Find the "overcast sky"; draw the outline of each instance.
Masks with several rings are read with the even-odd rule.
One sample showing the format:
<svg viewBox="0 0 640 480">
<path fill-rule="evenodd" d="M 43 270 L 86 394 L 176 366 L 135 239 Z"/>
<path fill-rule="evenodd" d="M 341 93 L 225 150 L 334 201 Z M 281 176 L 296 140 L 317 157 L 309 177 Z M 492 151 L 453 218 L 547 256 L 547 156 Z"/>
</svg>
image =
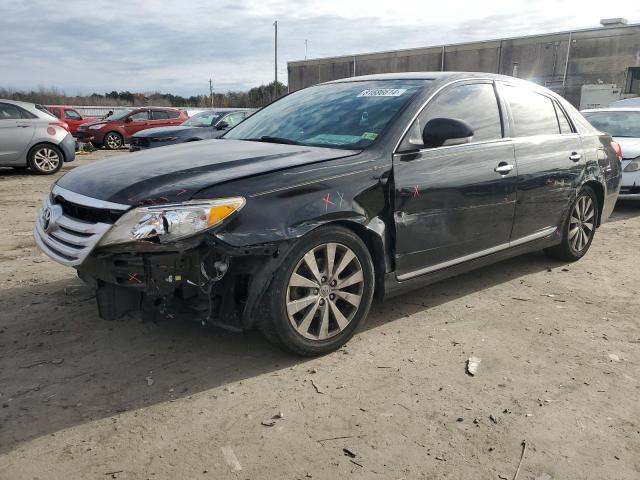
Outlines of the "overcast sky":
<svg viewBox="0 0 640 480">
<path fill-rule="evenodd" d="M 515 0 L 511 1 L 473 0 L 442 1 L 278 0 L 205 0 L 201 1 L 173 0 L 65 0 L 0 0 L 0 87 L 26 89 L 42 86 L 59 88 L 70 94 L 125 90 L 146 92 L 159 91 L 185 95 L 208 93 L 208 78 L 213 77 L 215 91 L 247 89 L 273 80 L 273 20 L 279 20 L 279 50 L 278 77 L 286 83 L 287 61 L 304 59 L 304 41 L 308 38 L 310 58 L 406 48 L 598 26 L 600 18 L 625 17 L 632 23 L 640 22 L 640 0 L 619 0 L 611 4 L 600 0 Z"/>
</svg>

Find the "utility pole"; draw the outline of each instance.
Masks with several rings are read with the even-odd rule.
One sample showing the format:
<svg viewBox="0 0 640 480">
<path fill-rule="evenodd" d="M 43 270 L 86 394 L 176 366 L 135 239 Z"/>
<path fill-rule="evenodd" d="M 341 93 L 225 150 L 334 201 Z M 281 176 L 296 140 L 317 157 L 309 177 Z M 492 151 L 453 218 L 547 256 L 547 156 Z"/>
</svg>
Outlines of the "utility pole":
<svg viewBox="0 0 640 480">
<path fill-rule="evenodd" d="M 277 71 L 278 67 L 277 60 L 278 45 L 277 47 L 278 27 L 278 23 L 276 20 L 273 25 L 274 25 L 275 31 L 275 48 L 274 52 L 275 54 L 274 67 L 275 71 L 274 92 L 274 102 L 277 98 Z"/>
<path fill-rule="evenodd" d="M 309 40 L 305 39 L 305 60 L 307 60 L 308 54 L 308 41 Z"/>
<path fill-rule="evenodd" d="M 210 91 L 210 102 L 212 108 L 213 106 L 213 91 L 212 84 L 212 80 L 210 77 L 209 81 Z"/>
</svg>

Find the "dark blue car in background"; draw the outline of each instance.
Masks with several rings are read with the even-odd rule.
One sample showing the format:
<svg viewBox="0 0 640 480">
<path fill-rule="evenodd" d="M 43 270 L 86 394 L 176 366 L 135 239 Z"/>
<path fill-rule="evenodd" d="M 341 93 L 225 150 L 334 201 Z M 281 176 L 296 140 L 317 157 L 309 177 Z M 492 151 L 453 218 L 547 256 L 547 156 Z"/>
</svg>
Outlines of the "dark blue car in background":
<svg viewBox="0 0 640 480">
<path fill-rule="evenodd" d="M 131 137 L 129 150 L 133 152 L 145 149 L 194 141 L 217 138 L 252 114 L 255 109 L 231 110 L 217 110 L 213 109 L 197 113 L 178 126 L 152 128 L 138 132 Z"/>
</svg>

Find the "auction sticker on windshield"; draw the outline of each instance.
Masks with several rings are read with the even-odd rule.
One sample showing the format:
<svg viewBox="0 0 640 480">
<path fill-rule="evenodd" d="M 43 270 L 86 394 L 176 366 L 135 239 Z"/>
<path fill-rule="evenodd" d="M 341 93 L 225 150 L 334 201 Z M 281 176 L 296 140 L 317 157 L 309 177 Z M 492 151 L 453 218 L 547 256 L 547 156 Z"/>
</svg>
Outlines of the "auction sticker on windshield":
<svg viewBox="0 0 640 480">
<path fill-rule="evenodd" d="M 408 90 L 406 89 L 372 89 L 370 90 L 364 90 L 356 97 L 396 97 L 400 96 Z"/>
</svg>

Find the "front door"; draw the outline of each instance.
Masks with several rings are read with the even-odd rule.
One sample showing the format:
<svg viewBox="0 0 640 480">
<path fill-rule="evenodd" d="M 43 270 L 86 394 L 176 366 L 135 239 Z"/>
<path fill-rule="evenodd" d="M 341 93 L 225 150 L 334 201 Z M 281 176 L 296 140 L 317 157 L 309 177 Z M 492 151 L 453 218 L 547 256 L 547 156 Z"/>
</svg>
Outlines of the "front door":
<svg viewBox="0 0 640 480">
<path fill-rule="evenodd" d="M 142 130 L 149 128 L 150 123 L 149 116 L 149 112 L 145 110 L 131 114 L 128 118 L 130 121 L 124 123 L 124 129 L 126 133 L 126 137 L 129 138 L 134 134 Z"/>
<path fill-rule="evenodd" d="M 401 143 L 394 160 L 396 248 L 396 270 L 398 279 L 402 280 L 450 266 L 506 247 L 509 241 L 515 209 L 517 172 L 512 141 L 504 138 L 500 110 L 493 83 L 489 81 L 474 81 L 448 87 L 430 102 L 420 114 Z M 424 148 L 421 141 L 421 129 L 430 119 L 442 117 L 464 120 L 472 126 L 474 133 L 471 143 L 433 148 Z"/>
<path fill-rule="evenodd" d="M 523 87 L 508 84 L 498 86 L 506 101 L 510 119 L 516 159 L 518 166 L 517 204 L 511 240 L 515 242 L 535 236 L 543 236 L 550 233 L 562 223 L 584 169 L 585 161 L 582 144 L 579 136 L 574 130 L 561 107 L 555 100 L 548 96 Z"/>
</svg>

